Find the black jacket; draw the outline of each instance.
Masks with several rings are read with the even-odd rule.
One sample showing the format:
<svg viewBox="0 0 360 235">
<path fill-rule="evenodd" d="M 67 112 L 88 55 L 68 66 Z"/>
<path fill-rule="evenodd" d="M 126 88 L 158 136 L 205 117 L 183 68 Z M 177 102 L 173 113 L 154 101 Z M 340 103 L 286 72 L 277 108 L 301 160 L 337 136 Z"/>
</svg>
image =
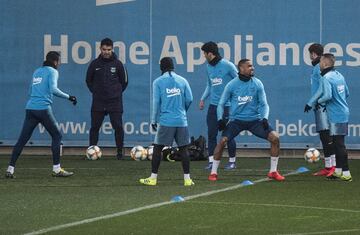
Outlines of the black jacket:
<svg viewBox="0 0 360 235">
<path fill-rule="evenodd" d="M 122 93 L 126 88 L 128 84 L 128 80 L 127 73 L 126 69 L 120 60 L 119 61 L 114 53 L 112 57 L 108 59 L 103 58 L 101 55 L 96 59 L 91 62 L 88 68 L 86 76 L 86 82 L 89 89 L 93 96 L 92 107 L 92 111 L 101 111 L 105 110 L 112 111 L 123 111 L 122 97 Z"/>
</svg>

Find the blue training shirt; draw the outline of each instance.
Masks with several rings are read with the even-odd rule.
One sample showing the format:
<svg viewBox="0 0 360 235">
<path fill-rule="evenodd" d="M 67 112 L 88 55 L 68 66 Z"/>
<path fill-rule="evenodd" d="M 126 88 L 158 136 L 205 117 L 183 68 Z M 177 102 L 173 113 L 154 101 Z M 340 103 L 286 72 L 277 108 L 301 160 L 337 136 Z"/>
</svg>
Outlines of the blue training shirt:
<svg viewBox="0 0 360 235">
<path fill-rule="evenodd" d="M 314 108 L 319 99 L 322 95 L 323 91 L 323 78 L 321 75 L 321 73 L 319 63 L 313 67 L 313 70 L 310 78 L 311 82 L 311 97 L 307 104 L 308 105 Z"/>
<path fill-rule="evenodd" d="M 175 127 L 183 127 L 188 126 L 186 113 L 190 106 L 193 100 L 193 97 L 191 89 L 186 79 L 178 75 L 172 71 L 171 74 L 167 72 L 153 81 L 153 107 L 151 119 L 151 123 L 158 123 L 162 126 Z"/>
<path fill-rule="evenodd" d="M 237 119 L 237 120 L 248 121 L 260 120 L 264 118 L 268 119 L 269 113 L 269 109 L 263 84 L 258 78 L 252 77 L 249 81 L 245 82 L 238 78 L 234 79 L 227 84 L 222 95 L 217 108 L 217 114 L 218 120 L 221 120 L 223 115 L 224 109 L 226 102 L 230 101 L 230 115 L 229 117 L 230 121 Z"/>
<path fill-rule="evenodd" d="M 218 105 L 221 96 L 225 87 L 233 78 L 237 77 L 237 70 L 234 64 L 225 59 L 221 59 L 215 66 L 213 66 L 209 64 L 207 66 L 207 73 L 208 77 L 207 84 L 206 88 L 201 98 L 201 100 L 206 100 L 210 95 L 210 104 L 217 105 Z M 230 106 L 230 103 L 227 103 L 226 106 Z"/>
<path fill-rule="evenodd" d="M 320 97 L 319 102 L 326 102 L 326 107 L 330 123 L 347 123 L 349 119 L 349 109 L 346 100 L 349 95 L 349 90 L 345 80 L 342 74 L 335 70 L 331 70 L 323 76 L 324 90 L 322 97 Z"/>
<path fill-rule="evenodd" d="M 57 87 L 58 79 L 59 75 L 57 70 L 51 67 L 47 66 L 43 66 L 35 70 L 32 77 L 32 82 L 30 86 L 30 90 L 29 95 L 30 97 L 26 105 L 26 109 L 37 110 L 44 110 L 49 108 L 53 102 L 53 95 L 63 98 L 68 99 L 69 95 L 63 92 Z"/>
</svg>

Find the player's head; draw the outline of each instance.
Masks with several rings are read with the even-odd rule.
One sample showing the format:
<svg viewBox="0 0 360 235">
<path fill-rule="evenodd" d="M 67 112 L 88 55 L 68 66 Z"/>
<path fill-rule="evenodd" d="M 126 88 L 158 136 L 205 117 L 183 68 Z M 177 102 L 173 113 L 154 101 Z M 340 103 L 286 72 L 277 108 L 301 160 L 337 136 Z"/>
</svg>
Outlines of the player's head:
<svg viewBox="0 0 360 235">
<path fill-rule="evenodd" d="M 219 50 L 217 44 L 215 42 L 209 41 L 210 42 L 206 42 L 201 48 L 201 49 L 203 52 L 205 57 L 208 62 L 212 61 L 215 57 L 219 56 Z"/>
<path fill-rule="evenodd" d="M 310 55 L 310 59 L 313 60 L 314 60 L 319 57 L 323 55 L 324 49 L 322 45 L 317 43 L 315 43 L 311 45 L 308 50 L 310 54 L 308 55 Z"/>
<path fill-rule="evenodd" d="M 49 52 L 48 52 L 46 56 L 46 60 L 44 61 L 43 66 L 48 66 L 52 67 L 56 69 L 59 67 L 60 63 L 60 53 L 56 51 L 51 51 Z"/>
<path fill-rule="evenodd" d="M 322 55 L 320 61 L 320 70 L 322 71 L 327 68 L 331 68 L 334 67 L 335 63 L 335 56 L 333 54 L 329 53 L 326 53 Z"/>
<path fill-rule="evenodd" d="M 163 57 L 160 61 L 160 69 L 163 75 L 165 72 L 169 72 L 174 70 L 174 66 L 173 61 L 170 57 Z"/>
<path fill-rule="evenodd" d="M 254 75 L 254 68 L 251 61 L 250 60 L 245 58 L 246 59 L 241 59 L 238 63 L 238 69 L 240 74 L 245 76 L 250 77 Z"/>
<path fill-rule="evenodd" d="M 113 41 L 109 38 L 104 38 L 101 42 L 100 47 L 101 55 L 103 58 L 107 58 L 107 59 L 111 57 L 112 56 L 113 46 Z"/>
</svg>

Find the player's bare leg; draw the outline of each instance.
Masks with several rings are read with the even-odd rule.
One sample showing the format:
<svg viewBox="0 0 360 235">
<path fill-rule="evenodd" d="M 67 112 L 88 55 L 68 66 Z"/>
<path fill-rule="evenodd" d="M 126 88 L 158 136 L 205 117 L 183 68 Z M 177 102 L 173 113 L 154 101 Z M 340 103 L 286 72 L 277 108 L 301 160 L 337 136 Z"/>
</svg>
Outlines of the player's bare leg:
<svg viewBox="0 0 360 235">
<path fill-rule="evenodd" d="M 268 138 L 267 138 L 271 145 L 270 152 L 270 156 L 271 160 L 270 165 L 270 170 L 268 174 L 268 177 L 274 179 L 278 181 L 283 181 L 285 178 L 278 172 L 277 168 L 279 156 L 280 146 L 280 142 L 278 133 L 274 131 L 273 131 L 269 133 Z"/>
<path fill-rule="evenodd" d="M 222 137 L 220 141 L 217 145 L 214 151 L 214 159 L 211 171 L 211 173 L 208 178 L 211 181 L 216 181 L 217 179 L 217 170 L 219 166 L 222 155 L 225 147 L 228 141 L 228 138 L 226 137 Z"/>
</svg>

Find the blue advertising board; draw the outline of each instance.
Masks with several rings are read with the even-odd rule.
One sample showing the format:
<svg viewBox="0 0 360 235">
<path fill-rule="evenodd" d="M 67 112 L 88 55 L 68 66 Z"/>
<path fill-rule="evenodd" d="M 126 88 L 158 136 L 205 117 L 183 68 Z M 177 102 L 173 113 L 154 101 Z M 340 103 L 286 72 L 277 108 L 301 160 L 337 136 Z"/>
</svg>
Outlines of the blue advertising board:
<svg viewBox="0 0 360 235">
<path fill-rule="evenodd" d="M 91 95 L 86 86 L 85 77 L 88 65 L 99 53 L 99 42 L 106 37 L 113 39 L 115 52 L 126 66 L 129 77 L 129 85 L 124 94 L 124 115 L 125 145 L 150 144 L 155 136 L 149 127 L 151 107 L 152 81 L 160 75 L 159 61 L 164 55 L 174 58 L 176 72 L 188 79 L 194 95 L 194 101 L 188 113 L 190 134 L 194 136 L 202 135 L 207 136 L 206 110 L 199 110 L 198 103 L 206 85 L 206 64 L 200 48 L 203 43 L 210 40 L 218 43 L 222 56 L 236 64 L 242 57 L 253 60 L 256 75 L 264 84 L 270 109 L 270 123 L 280 134 L 282 147 L 293 148 L 302 148 L 306 146 L 318 146 L 320 141 L 315 130 L 313 113 L 303 114 L 303 108 L 310 96 L 310 75 L 312 68 L 307 49 L 312 42 L 321 42 L 325 47 L 325 51 L 335 53 L 337 68 L 346 78 L 351 93 L 348 101 L 350 108 L 349 135 L 346 140 L 349 148 L 359 149 L 360 123 L 360 108 L 356 101 L 360 99 L 360 69 L 360 30 L 357 19 L 360 6 L 357 0 L 347 0 L 345 5 L 342 0 L 256 0 L 252 1 L 238 0 L 198 0 L 194 1 L 160 0 L 67 0 L 57 1 L 35 0 L 31 1 L 15 0 L 2 0 L 0 12 L 0 59 L 0 141 L 2 145 L 13 145 L 17 140 L 25 114 L 24 110 L 33 71 L 42 64 L 45 54 L 50 50 L 57 50 L 62 54 L 59 82 L 59 89 L 78 97 L 78 106 L 72 106 L 68 101 L 55 98 L 53 107 L 63 138 L 64 145 L 87 146 L 90 126 Z M 259 147 L 269 147 L 268 143 L 244 132 L 236 139 L 238 146 Z M 114 146 L 114 136 L 108 117 L 102 126 L 100 134 L 100 146 Z M 50 139 L 43 127 L 39 126 L 34 132 L 30 142 L 35 145 L 50 145 Z"/>
</svg>

